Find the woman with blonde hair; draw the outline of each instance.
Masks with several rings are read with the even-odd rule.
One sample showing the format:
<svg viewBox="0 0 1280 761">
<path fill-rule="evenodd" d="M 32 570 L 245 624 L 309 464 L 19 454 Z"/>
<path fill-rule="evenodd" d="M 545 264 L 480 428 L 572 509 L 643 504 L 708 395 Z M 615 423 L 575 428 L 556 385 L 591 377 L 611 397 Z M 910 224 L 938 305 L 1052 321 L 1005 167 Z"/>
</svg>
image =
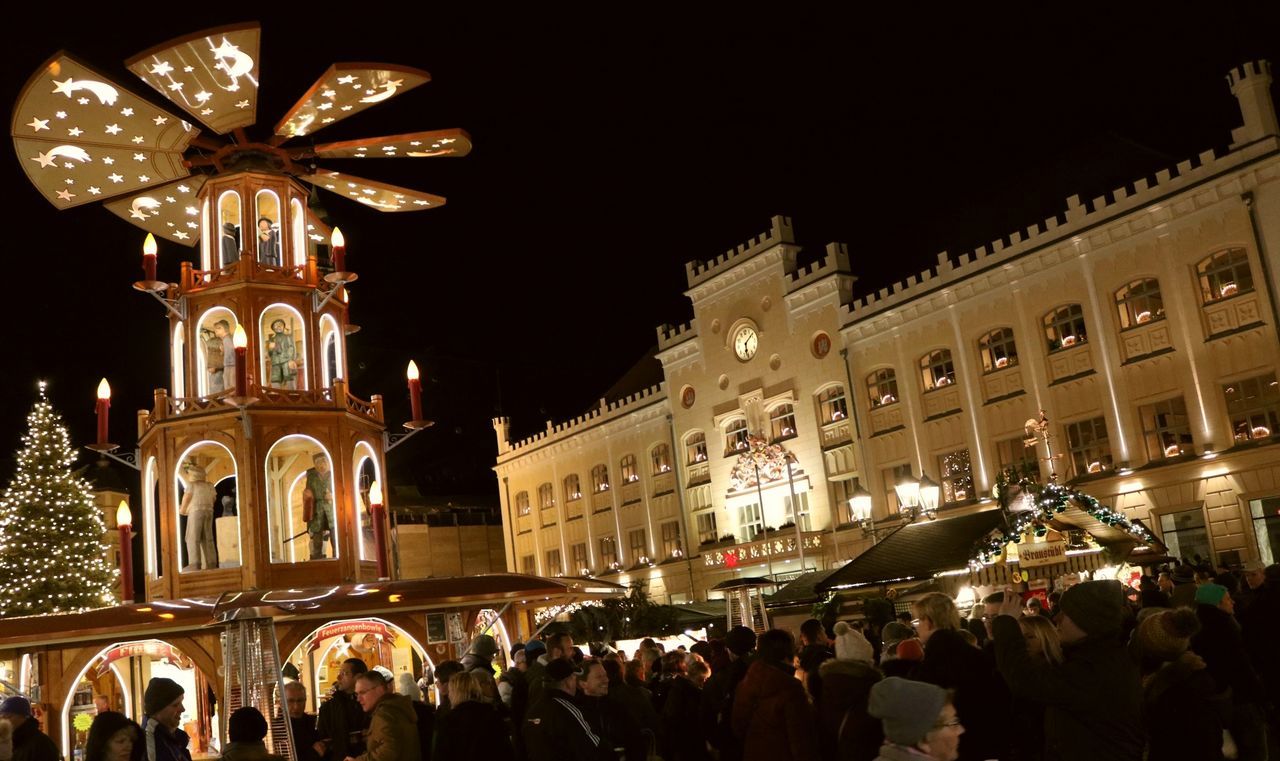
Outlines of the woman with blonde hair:
<svg viewBox="0 0 1280 761">
<path fill-rule="evenodd" d="M 1018 621 L 1026 640 L 1029 653 L 1034 657 L 1042 659 L 1051 665 L 1060 665 L 1063 661 L 1063 656 L 1061 642 L 1057 629 L 1046 616 L 1023 616 Z"/>
<path fill-rule="evenodd" d="M 513 761 L 513 749 L 508 739 L 509 733 L 503 716 L 493 704 L 486 701 L 484 688 L 476 673 L 464 671 L 453 675 L 449 680 L 447 687 L 451 708 L 437 719 L 432 761 L 475 761 L 480 758 L 489 761 Z"/>
</svg>

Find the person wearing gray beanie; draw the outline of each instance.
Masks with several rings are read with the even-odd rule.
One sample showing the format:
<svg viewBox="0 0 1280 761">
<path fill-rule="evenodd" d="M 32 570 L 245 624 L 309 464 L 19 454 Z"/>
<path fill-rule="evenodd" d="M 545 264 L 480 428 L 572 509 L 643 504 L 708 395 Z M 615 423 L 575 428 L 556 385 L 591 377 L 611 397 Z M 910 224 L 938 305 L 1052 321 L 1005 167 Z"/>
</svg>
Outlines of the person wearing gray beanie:
<svg viewBox="0 0 1280 761">
<path fill-rule="evenodd" d="M 180 727 L 185 708 L 183 703 L 184 689 L 174 680 L 162 677 L 153 677 L 146 687 L 143 699 L 144 717 L 141 725 L 146 761 L 190 761 L 189 737 Z"/>
<path fill-rule="evenodd" d="M 960 737 L 965 730 L 958 719 L 950 694 L 936 685 L 894 677 L 888 677 L 874 684 L 870 689 L 868 711 L 871 716 L 880 719 L 885 739 L 876 761 L 905 761 L 926 758 L 936 761 L 955 761 L 959 756 Z"/>
</svg>

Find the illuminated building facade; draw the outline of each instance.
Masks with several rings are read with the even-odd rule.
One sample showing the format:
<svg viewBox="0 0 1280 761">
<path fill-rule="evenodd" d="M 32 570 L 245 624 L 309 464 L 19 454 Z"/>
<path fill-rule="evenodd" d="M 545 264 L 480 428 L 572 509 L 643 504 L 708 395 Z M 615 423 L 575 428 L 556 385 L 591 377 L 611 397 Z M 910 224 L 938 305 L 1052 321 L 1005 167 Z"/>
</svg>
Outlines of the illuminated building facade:
<svg viewBox="0 0 1280 761">
<path fill-rule="evenodd" d="M 1227 81 L 1244 117 L 1226 152 L 1209 151 L 1093 200 L 1069 197 L 1065 211 L 960 257 L 941 253 L 935 267 L 876 293 L 855 295 L 858 253 L 835 243 L 804 268 L 788 219 L 775 217 L 768 232 L 715 259 L 686 265 L 693 319 L 686 325 L 658 329 L 664 383 L 517 442 L 508 441 L 509 420 L 497 419 L 499 477 L 511 570 L 648 581 L 650 592 L 678 600 L 702 597 L 729 575 L 787 577 L 801 568 L 830 568 L 870 546 L 869 517 L 882 532 L 902 521 L 894 483 L 909 474 L 938 484 L 938 519 L 988 508 L 996 474 L 1008 466 L 1028 465 L 1072 484 L 1152 528 L 1175 556 L 1274 562 L 1280 552 L 1280 312 L 1276 300 L 1280 250 L 1280 131 L 1270 93 L 1270 65 L 1256 61 L 1230 72 Z M 1026 425 L 1045 411 L 1050 448 L 1025 446 Z M 870 515 L 854 515 L 849 499 L 869 492 Z"/>
</svg>

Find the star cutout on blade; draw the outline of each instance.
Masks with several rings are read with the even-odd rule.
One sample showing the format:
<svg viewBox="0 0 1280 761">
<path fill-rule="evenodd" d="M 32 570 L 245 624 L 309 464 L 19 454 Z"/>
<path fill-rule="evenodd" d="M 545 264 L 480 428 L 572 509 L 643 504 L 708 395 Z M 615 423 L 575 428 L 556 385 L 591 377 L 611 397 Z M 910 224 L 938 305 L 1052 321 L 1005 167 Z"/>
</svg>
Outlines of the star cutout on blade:
<svg viewBox="0 0 1280 761">
<path fill-rule="evenodd" d="M 213 114 L 213 109 L 209 108 L 205 108 L 200 111 L 202 116 L 207 116 Z"/>
<path fill-rule="evenodd" d="M 67 162 L 63 164 L 64 168 L 68 170 L 72 170 L 76 167 L 75 166 L 72 162 Z"/>
<path fill-rule="evenodd" d="M 66 190 L 62 190 L 57 193 L 58 198 L 65 201 L 70 201 L 76 194 L 70 192 Z"/>
<path fill-rule="evenodd" d="M 156 116 L 152 121 L 158 126 L 163 125 L 168 121 L 167 117 L 163 116 Z"/>
<path fill-rule="evenodd" d="M 190 189 L 189 188 L 188 186 L 184 185 L 179 185 L 177 189 L 182 193 L 188 193 Z"/>
<path fill-rule="evenodd" d="M 349 105 L 344 105 L 346 106 L 342 106 L 340 110 L 345 111 L 349 111 L 353 109 L 353 106 Z"/>
<path fill-rule="evenodd" d="M 105 131 L 109 134 L 114 135 L 118 134 L 122 129 L 116 124 L 112 124 L 105 127 Z"/>
<path fill-rule="evenodd" d="M 146 183 L 150 181 L 150 177 L 144 174 L 138 176 L 138 180 L 143 183 Z"/>
<path fill-rule="evenodd" d="M 174 81 L 167 87 L 172 91 L 180 92 L 184 88 L 184 83 L 179 81 Z"/>
<path fill-rule="evenodd" d="M 176 198 L 175 198 L 171 196 L 166 196 L 164 200 L 168 203 L 176 203 Z"/>
<path fill-rule="evenodd" d="M 64 180 L 64 184 L 69 185 L 74 185 L 74 180 L 69 178 Z"/>
<path fill-rule="evenodd" d="M 64 119 L 67 115 L 65 111 L 58 111 L 55 113 L 55 117 L 59 119 Z"/>
<path fill-rule="evenodd" d="M 173 67 L 166 61 L 161 62 L 153 65 L 151 69 L 151 73 L 160 76 L 164 76 L 173 71 Z"/>
<path fill-rule="evenodd" d="M 85 97 L 77 98 L 77 102 L 81 105 L 86 105 L 90 102 L 89 98 Z"/>
<path fill-rule="evenodd" d="M 194 95 L 197 101 L 202 104 L 208 101 L 212 97 L 211 93 L 202 90 Z"/>
<path fill-rule="evenodd" d="M 54 165 L 57 161 L 57 157 L 52 155 L 52 151 L 49 153 L 40 153 L 37 157 L 33 157 L 32 160 L 38 161 L 43 169 L 44 168 Z"/>
<path fill-rule="evenodd" d="M 429 202 L 422 200 L 415 200 L 414 203 L 421 206 L 429 205 Z"/>
<path fill-rule="evenodd" d="M 181 240 L 186 240 L 190 237 L 187 233 L 179 231 L 174 233 L 173 236 Z"/>
<path fill-rule="evenodd" d="M 190 73 L 194 71 L 194 67 L 189 65 L 183 68 L 184 73 Z"/>
<path fill-rule="evenodd" d="M 238 108 L 247 108 L 251 105 L 248 100 L 241 100 L 234 105 Z"/>
<path fill-rule="evenodd" d="M 335 98 L 337 94 L 335 90 L 331 89 L 326 89 L 321 93 L 323 97 L 330 98 Z"/>
<path fill-rule="evenodd" d="M 74 127 L 68 130 L 68 134 L 73 137 L 77 137 L 81 135 L 82 131 L 78 127 Z"/>
<path fill-rule="evenodd" d="M 91 186 L 86 189 L 92 195 L 97 195 L 101 193 L 101 190 L 95 186 Z"/>
<path fill-rule="evenodd" d="M 133 159 L 140 162 L 145 161 L 145 154 L 141 153 L 133 153 Z"/>
<path fill-rule="evenodd" d="M 37 118 L 33 118 L 33 121 L 25 126 L 32 127 L 34 131 L 38 132 L 41 130 L 48 130 L 48 119 L 42 120 Z"/>
<path fill-rule="evenodd" d="M 102 158 L 103 164 L 110 165 L 114 164 L 114 157 L 106 156 Z"/>
<path fill-rule="evenodd" d="M 337 79 L 338 84 L 350 84 L 355 82 L 356 77 L 353 75 L 346 75 Z"/>
<path fill-rule="evenodd" d="M 131 141 L 137 144 L 141 144 L 144 142 L 144 138 L 141 136 L 134 136 Z"/>
<path fill-rule="evenodd" d="M 115 173 L 112 174 L 107 177 L 114 183 L 119 183 L 123 182 L 123 176 Z"/>
<path fill-rule="evenodd" d="M 67 80 L 60 82 L 55 79 L 53 82 L 55 88 L 52 94 L 65 94 L 69 99 L 73 97 L 72 93 L 74 89 L 74 79 L 70 77 Z"/>
<path fill-rule="evenodd" d="M 121 110 L 121 116 L 131 116 L 134 114 L 134 110 L 127 107 Z"/>
</svg>

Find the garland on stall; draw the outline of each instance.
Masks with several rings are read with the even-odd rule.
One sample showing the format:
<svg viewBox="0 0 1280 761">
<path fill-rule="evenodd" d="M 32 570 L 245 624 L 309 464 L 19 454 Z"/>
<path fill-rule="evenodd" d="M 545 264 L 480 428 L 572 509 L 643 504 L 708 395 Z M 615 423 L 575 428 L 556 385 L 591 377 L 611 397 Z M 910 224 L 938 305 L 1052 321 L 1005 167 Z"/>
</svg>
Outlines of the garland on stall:
<svg viewBox="0 0 1280 761">
<path fill-rule="evenodd" d="M 1154 537 L 1145 527 L 1131 520 L 1122 513 L 1105 506 L 1092 496 L 1068 486 L 1054 482 L 1042 485 L 1035 478 L 1032 470 L 1009 468 L 999 474 L 996 480 L 996 496 L 1007 517 L 1006 525 L 994 529 L 977 543 L 972 551 L 970 565 L 975 569 L 1001 556 L 1008 543 L 1022 543 L 1028 530 L 1036 536 L 1044 536 L 1049 532 L 1048 522 L 1074 502 L 1085 512 L 1103 524 L 1120 529 L 1145 542 L 1153 541 Z M 1016 506 L 1011 504 L 1015 496 L 1018 502 Z"/>
</svg>

